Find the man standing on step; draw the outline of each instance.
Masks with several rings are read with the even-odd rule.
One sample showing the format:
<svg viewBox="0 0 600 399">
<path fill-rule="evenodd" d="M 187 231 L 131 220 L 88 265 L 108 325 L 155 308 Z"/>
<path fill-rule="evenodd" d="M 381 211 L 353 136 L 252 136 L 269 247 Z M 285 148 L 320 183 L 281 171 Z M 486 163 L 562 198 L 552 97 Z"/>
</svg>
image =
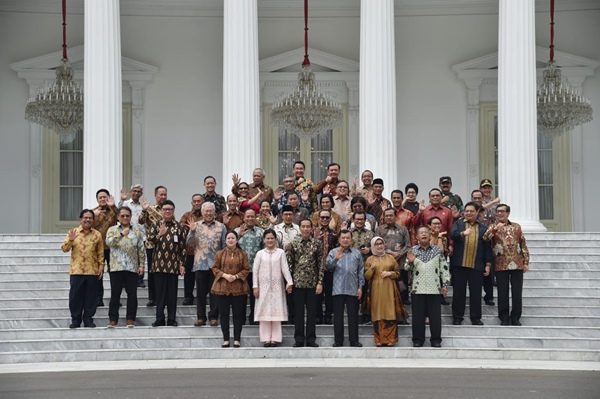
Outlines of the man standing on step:
<svg viewBox="0 0 600 399">
<path fill-rule="evenodd" d="M 466 289 L 468 283 L 470 300 L 470 317 L 473 325 L 483 325 L 481 307 L 481 297 L 483 277 L 489 275 L 493 259 L 490 244 L 482 239 L 487 229 L 484 224 L 477 220 L 478 208 L 474 202 L 468 202 L 464 208 L 464 217 L 454 222 L 450 235 L 454 243 L 454 251 L 450 259 L 450 264 L 453 287 L 453 294 L 452 309 L 454 325 L 462 325 L 466 302 Z"/>
<path fill-rule="evenodd" d="M 84 209 L 80 214 L 80 226 L 74 229 L 70 229 L 61 247 L 63 252 L 71 251 L 69 305 L 72 321 L 69 327 L 74 328 L 80 327 L 82 320 L 85 327 L 96 327 L 92 320 L 96 310 L 99 281 L 102 277 L 104 268 L 104 242 L 101 233 L 91 228 L 96 214 L 90 209 Z"/>
<path fill-rule="evenodd" d="M 152 326 L 156 327 L 165 325 L 175 327 L 177 326 L 176 316 L 178 285 L 178 275 L 185 275 L 185 269 L 187 229 L 174 219 L 175 204 L 167 199 L 161 208 L 163 219 L 157 224 L 153 225 L 147 234 L 148 241 L 152 243 L 154 250 L 151 269 L 154 274 L 156 301 L 156 319 Z M 167 306 L 167 318 L 165 322 L 164 310 Z"/>
<path fill-rule="evenodd" d="M 509 220 L 510 206 L 500 203 L 496 208 L 498 222 L 491 225 L 484 235 L 484 240 L 491 241 L 498 289 L 498 316 L 501 321 L 501 325 L 506 326 L 511 324 L 515 326 L 521 326 L 520 318 L 522 313 L 522 300 L 523 274 L 529 270 L 529 253 L 526 241 L 520 225 Z M 512 310 L 509 314 L 509 285 L 512 292 Z"/>
<path fill-rule="evenodd" d="M 97 191 L 96 196 L 98 204 L 93 210 L 95 217 L 91 227 L 100 232 L 104 242 L 104 257 L 107 264 L 109 273 L 110 273 L 110 249 L 105 241 L 107 232 L 109 228 L 117 224 L 117 220 L 118 208 L 116 207 L 114 197 L 110 195 L 109 191 L 103 188 Z M 104 306 L 103 298 L 104 292 L 103 279 L 100 278 L 98 293 L 97 306 Z"/>
<path fill-rule="evenodd" d="M 142 233 L 142 234 L 145 239 L 145 226 L 139 223 L 139 218 L 143 209 L 142 207 L 141 198 L 143 195 L 143 186 L 140 184 L 131 185 L 131 198 L 127 200 L 127 190 L 124 188 L 121 189 L 120 197 L 121 199 L 118 204 L 119 209 L 123 206 L 128 206 L 131 210 L 131 225 Z M 145 288 L 144 279 L 144 274 L 138 276 L 137 283 L 137 287 L 141 288 Z"/>
</svg>

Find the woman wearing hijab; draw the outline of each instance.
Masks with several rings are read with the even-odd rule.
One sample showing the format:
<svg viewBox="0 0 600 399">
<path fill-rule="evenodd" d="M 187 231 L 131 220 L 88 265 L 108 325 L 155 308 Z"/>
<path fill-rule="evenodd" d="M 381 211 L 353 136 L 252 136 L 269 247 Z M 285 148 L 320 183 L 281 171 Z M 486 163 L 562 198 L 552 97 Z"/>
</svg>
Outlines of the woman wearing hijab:
<svg viewBox="0 0 600 399">
<path fill-rule="evenodd" d="M 374 237 L 371 241 L 371 252 L 374 254 L 368 258 L 365 264 L 365 278 L 369 283 L 369 298 L 367 299 L 369 306 L 374 329 L 374 339 L 376 346 L 393 346 L 398 340 L 397 322 L 406 320 L 408 316 L 402 303 L 396 281 L 400 274 L 399 265 L 393 256 L 385 253 L 385 243 L 381 237 Z"/>
</svg>

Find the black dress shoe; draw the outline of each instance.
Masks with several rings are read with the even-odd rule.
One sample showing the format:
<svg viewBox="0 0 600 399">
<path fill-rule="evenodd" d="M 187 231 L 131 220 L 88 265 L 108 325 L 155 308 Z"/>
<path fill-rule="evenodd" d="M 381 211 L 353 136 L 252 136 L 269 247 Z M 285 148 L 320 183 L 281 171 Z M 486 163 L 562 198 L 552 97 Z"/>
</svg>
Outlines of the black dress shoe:
<svg viewBox="0 0 600 399">
<path fill-rule="evenodd" d="M 230 346 L 230 345 L 229 341 L 221 345 L 222 348 L 229 348 Z"/>
<path fill-rule="evenodd" d="M 168 321 L 167 322 L 167 326 L 176 327 L 178 326 L 178 324 L 176 320 L 170 320 Z"/>
<path fill-rule="evenodd" d="M 452 304 L 445 299 L 443 299 L 441 303 L 441 305 L 446 305 L 444 306 L 450 305 Z"/>
<path fill-rule="evenodd" d="M 423 345 L 423 343 L 415 342 L 414 344 L 413 342 L 413 347 L 422 347 Z"/>
<path fill-rule="evenodd" d="M 304 347 L 305 346 L 303 342 L 295 342 L 293 345 L 294 348 Z"/>
<path fill-rule="evenodd" d="M 147 302 L 146 306 L 148 307 L 152 307 L 156 306 L 156 302 L 153 300 L 151 300 Z"/>
<path fill-rule="evenodd" d="M 92 322 L 87 322 L 89 323 L 84 323 L 84 327 L 91 328 L 95 328 L 96 326 L 96 324 Z"/>
<path fill-rule="evenodd" d="M 311 347 L 315 348 L 320 346 L 317 343 L 313 342 L 311 343 L 307 343 L 306 345 L 307 347 Z"/>
<path fill-rule="evenodd" d="M 492 300 L 485 300 L 485 304 L 489 306 L 495 306 L 495 302 Z"/>
<path fill-rule="evenodd" d="M 514 326 L 522 326 L 521 322 L 518 320 L 512 320 L 511 324 Z"/>
<path fill-rule="evenodd" d="M 152 323 L 152 327 L 166 326 L 164 325 L 166 325 L 165 321 L 160 322 L 156 321 Z"/>
<path fill-rule="evenodd" d="M 479 319 L 472 321 L 472 325 L 482 326 L 485 324 Z"/>
<path fill-rule="evenodd" d="M 456 318 L 454 318 L 453 321 L 453 323 L 451 324 L 456 325 L 461 325 L 462 323 L 462 321 L 460 319 Z"/>
<path fill-rule="evenodd" d="M 333 324 L 333 320 L 331 316 L 325 316 L 324 319 L 324 324 L 328 325 L 332 325 Z"/>
<path fill-rule="evenodd" d="M 315 322 L 315 324 L 320 325 L 324 324 L 323 322 L 323 318 L 317 318 Z"/>
<path fill-rule="evenodd" d="M 186 300 L 185 298 L 182 304 L 182 305 L 187 306 L 193 305 L 194 304 L 193 299 L 187 298 Z"/>
<path fill-rule="evenodd" d="M 69 326 L 69 328 L 73 329 L 81 327 L 80 326 L 80 322 L 79 324 L 77 323 L 71 323 Z"/>
<path fill-rule="evenodd" d="M 433 342 L 435 343 L 431 343 L 431 347 L 436 348 L 441 348 L 441 343 L 437 342 Z"/>
<path fill-rule="evenodd" d="M 354 342 L 350 342 L 350 346 L 353 347 L 361 347 L 363 346 L 362 343 L 361 343 L 357 341 L 352 341 Z"/>
<path fill-rule="evenodd" d="M 397 325 L 398 324 L 399 325 L 409 325 L 409 322 L 406 320 L 402 320 L 404 321 L 398 321 Z"/>
<path fill-rule="evenodd" d="M 104 302 L 101 300 L 100 299 L 97 303 L 97 307 L 102 307 L 104 306 Z"/>
<path fill-rule="evenodd" d="M 501 326 L 508 326 L 510 325 L 509 321 L 505 320 L 504 320 L 502 321 L 501 322 Z"/>
<path fill-rule="evenodd" d="M 341 342 L 334 342 L 332 346 L 335 347 L 343 347 L 343 343 Z"/>
<path fill-rule="evenodd" d="M 403 301 L 403 304 L 406 305 L 411 305 L 412 303 L 410 299 L 405 300 L 407 301 Z"/>
</svg>

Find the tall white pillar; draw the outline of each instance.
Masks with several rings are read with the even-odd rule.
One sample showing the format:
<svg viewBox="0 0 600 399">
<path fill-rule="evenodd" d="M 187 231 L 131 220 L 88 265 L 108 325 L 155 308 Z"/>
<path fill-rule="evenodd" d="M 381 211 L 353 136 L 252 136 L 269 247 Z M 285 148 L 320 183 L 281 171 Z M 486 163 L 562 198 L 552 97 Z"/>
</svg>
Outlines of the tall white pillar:
<svg viewBox="0 0 600 399">
<path fill-rule="evenodd" d="M 83 207 L 97 206 L 95 194 L 98 189 L 105 188 L 118 198 L 118 193 L 122 185 L 123 164 L 122 143 L 122 92 L 119 0 L 85 0 L 85 19 L 84 112 L 84 142 Z"/>
<path fill-rule="evenodd" d="M 498 114 L 498 148 L 499 196 L 502 202 L 511 206 L 511 219 L 522 225 L 524 231 L 543 231 L 547 230 L 539 221 L 537 134 L 535 34 L 535 0 L 500 0 L 499 19 Z"/>
<path fill-rule="evenodd" d="M 231 178 L 234 173 L 238 173 L 241 179 L 251 184 L 253 169 L 261 166 L 260 149 L 261 142 L 260 125 L 260 108 L 258 58 L 257 0 L 224 0 L 224 38 L 223 73 L 223 170 L 222 181 L 219 186 L 223 192 L 229 192 L 231 185 Z"/>
<path fill-rule="evenodd" d="M 391 190 L 398 188 L 398 168 L 396 109 L 395 49 L 394 30 L 394 0 L 361 0 L 360 33 L 360 105 L 359 115 L 360 137 L 359 162 L 361 171 L 368 169 L 373 171 L 375 178 L 382 178 L 386 187 L 384 195 L 389 197 Z"/>
</svg>

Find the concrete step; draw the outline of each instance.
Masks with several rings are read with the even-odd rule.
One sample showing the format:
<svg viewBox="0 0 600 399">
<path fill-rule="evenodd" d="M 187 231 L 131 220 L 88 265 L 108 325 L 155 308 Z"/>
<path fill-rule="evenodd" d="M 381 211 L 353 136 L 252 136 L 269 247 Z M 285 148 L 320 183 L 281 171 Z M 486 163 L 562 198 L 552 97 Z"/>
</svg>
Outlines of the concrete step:
<svg viewBox="0 0 600 399">
<path fill-rule="evenodd" d="M 36 264 L 58 263 L 64 265 L 68 265 L 70 261 L 70 253 L 65 253 L 63 254 L 58 254 L 39 257 L 28 255 L 16 255 L 0 256 L 0 265 L 9 265 L 32 264 Z"/>
<path fill-rule="evenodd" d="M 543 315 L 539 316 L 533 315 L 525 315 L 520 319 L 524 325 L 531 326 L 577 326 L 600 327 L 600 316 L 579 316 Z M 47 328 L 66 327 L 71 323 L 71 319 L 67 314 L 61 317 L 45 318 L 8 318 L 0 319 L 0 329 L 6 329 Z M 176 318 L 180 325 L 192 326 L 196 320 L 196 317 L 192 315 L 181 315 Z M 155 320 L 155 315 L 149 316 L 137 316 L 136 323 L 143 326 L 150 326 Z M 99 326 L 106 326 L 109 321 L 106 313 L 97 313 L 93 321 Z M 484 324 L 495 325 L 499 325 L 500 321 L 496 315 L 483 315 L 482 320 Z M 447 325 L 452 324 L 452 317 L 448 315 L 442 317 L 443 323 Z M 465 323 L 470 324 L 468 313 L 466 313 Z M 121 318 L 124 320 L 125 311 L 121 311 Z"/>
<path fill-rule="evenodd" d="M 570 306 L 560 305 L 556 306 L 544 305 L 523 305 L 523 315 L 548 316 L 558 315 L 567 316 L 600 316 L 600 305 L 596 306 Z M 68 307 L 43 307 L 33 308 L 25 306 L 21 308 L 3 309 L 0 310 L 0 319 L 37 318 L 44 319 L 68 316 L 70 312 Z M 182 305 L 180 298 L 177 307 L 177 312 L 178 316 L 192 316 L 196 315 L 196 306 Z M 146 307 L 144 301 L 138 303 L 137 315 L 140 317 L 145 316 L 153 316 L 155 313 L 155 307 Z M 482 305 L 482 314 L 494 316 L 497 315 L 497 306 L 492 306 Z M 108 314 L 108 302 L 104 301 L 106 306 L 97 308 L 96 315 L 99 316 Z M 450 316 L 452 313 L 451 306 L 442 306 L 442 315 L 446 315 Z M 125 315 L 126 300 L 122 298 L 121 302 L 123 306 L 120 311 L 122 317 Z M 412 313 L 412 308 L 409 304 L 406 308 L 410 315 Z M 468 304 L 466 307 L 466 314 L 470 313 Z M 247 304 L 247 313 L 249 313 L 250 306 Z"/>
<path fill-rule="evenodd" d="M 130 361 L 172 359 L 225 359 L 254 358 L 285 359 L 292 357 L 297 359 L 322 358 L 355 358 L 359 359 L 378 358 L 401 359 L 410 358 L 419 359 L 476 359 L 558 361 L 583 361 L 598 362 L 600 358 L 600 351 L 589 349 L 559 349 L 549 348 L 524 350 L 520 348 L 457 348 L 445 347 L 441 350 L 427 347 L 419 348 L 406 347 L 378 348 L 373 347 L 357 348 L 332 348 L 325 344 L 319 348 L 293 348 L 289 346 L 274 348 L 253 347 L 247 346 L 238 349 L 228 348 L 174 348 L 167 350 L 163 348 L 149 348 L 125 350 L 119 349 L 80 350 L 66 351 L 4 352 L 0 354 L 0 364 L 52 362 L 109 361 L 124 360 Z"/>
<path fill-rule="evenodd" d="M 527 242 L 528 248 L 532 250 L 540 248 L 550 248 L 554 247 L 561 248 L 596 248 L 600 247 L 600 239 L 588 240 L 564 239 L 566 240 L 536 240 L 528 239 Z"/>
<path fill-rule="evenodd" d="M 117 349 L 121 350 L 163 348 L 169 350 L 176 348 L 219 348 L 222 343 L 222 334 L 216 334 L 212 336 L 199 336 L 127 337 L 127 332 L 119 332 L 114 329 L 115 333 L 113 337 L 99 338 L 48 339 L 0 341 L 0 352 L 62 351 L 82 350 Z M 526 350 L 532 348 L 590 349 L 595 350 L 600 350 L 600 339 L 573 338 L 569 339 L 559 338 L 486 336 L 452 336 L 444 335 L 443 340 L 444 348 L 522 348 Z M 243 330 L 242 340 L 245 347 L 262 347 L 257 329 L 249 331 Z M 328 334 L 318 336 L 320 344 L 325 347 L 332 346 L 334 340 L 332 330 Z M 372 333 L 359 335 L 359 341 L 366 347 L 375 347 Z M 412 338 L 409 334 L 399 336 L 399 340 L 396 345 L 400 347 L 412 347 Z M 280 347 L 291 347 L 295 341 L 293 334 L 284 336 Z"/>
<path fill-rule="evenodd" d="M 41 241 L 56 242 L 62 243 L 65 237 L 65 234 L 4 234 L 0 236 L 0 242 L 37 242 Z"/>
<path fill-rule="evenodd" d="M 172 327 L 165 327 L 155 328 L 138 324 L 135 328 L 126 328 L 122 322 L 117 328 L 111 329 L 104 327 L 70 329 L 66 327 L 61 327 L 49 329 L 45 328 L 17 329 L 0 329 L 0 340 L 7 341 L 50 339 L 100 339 L 104 340 L 129 337 L 138 338 L 187 337 L 221 337 L 221 327 L 197 327 L 182 325 L 176 328 Z M 587 338 L 600 339 L 600 327 L 546 326 L 523 326 L 519 327 L 494 325 L 474 326 L 466 324 L 460 326 L 444 325 L 442 331 L 443 337 L 452 336 L 486 337 L 490 336 L 507 337 L 529 337 L 566 339 L 573 338 Z M 315 334 L 319 337 L 332 334 L 333 325 L 317 325 Z M 245 325 L 241 336 L 257 334 L 258 326 Z M 367 325 L 359 325 L 359 335 L 373 335 L 373 327 Z M 399 336 L 411 336 L 412 327 L 400 325 L 398 329 Z M 290 325 L 282 325 L 283 336 L 293 336 L 294 327 Z"/>
</svg>

